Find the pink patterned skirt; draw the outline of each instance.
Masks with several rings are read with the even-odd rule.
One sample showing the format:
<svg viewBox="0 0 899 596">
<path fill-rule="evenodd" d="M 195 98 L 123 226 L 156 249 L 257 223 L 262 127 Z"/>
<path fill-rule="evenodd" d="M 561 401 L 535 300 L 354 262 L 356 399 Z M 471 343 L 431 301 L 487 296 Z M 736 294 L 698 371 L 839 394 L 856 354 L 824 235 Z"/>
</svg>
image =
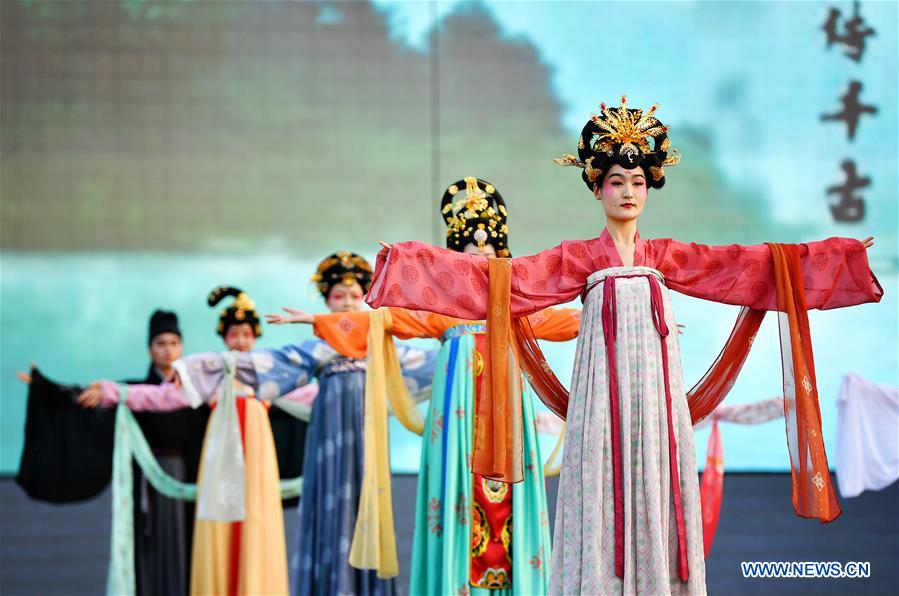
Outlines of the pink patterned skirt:
<svg viewBox="0 0 899 596">
<path fill-rule="evenodd" d="M 557 506 L 550 588 L 550 594 L 705 594 L 705 574 L 699 491 L 692 427 L 683 380 L 674 314 L 662 274 L 647 267 L 618 267 L 594 272 L 588 280 L 567 416 L 567 434 Z M 610 355 L 616 366 L 609 367 Z"/>
</svg>

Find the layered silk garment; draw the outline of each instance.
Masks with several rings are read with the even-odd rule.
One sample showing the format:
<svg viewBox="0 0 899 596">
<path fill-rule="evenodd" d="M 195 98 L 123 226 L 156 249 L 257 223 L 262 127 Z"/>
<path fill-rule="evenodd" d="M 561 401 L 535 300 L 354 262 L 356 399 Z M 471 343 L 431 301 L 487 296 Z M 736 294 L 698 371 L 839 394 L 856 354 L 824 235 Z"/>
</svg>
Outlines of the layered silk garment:
<svg viewBox="0 0 899 596">
<path fill-rule="evenodd" d="M 520 317 L 582 296 L 584 311 L 567 414 L 568 432 L 557 511 L 550 593 L 705 593 L 701 519 L 691 419 L 684 388 L 669 289 L 712 301 L 774 311 L 779 303 L 770 246 L 706 246 L 667 239 L 645 240 L 637 236 L 633 266 L 624 268 L 611 236 L 605 230 L 598 239 L 568 242 L 535 255 L 511 260 L 511 316 Z M 381 252 L 368 302 L 377 307 L 386 305 L 425 310 L 468 319 L 481 319 L 488 315 L 488 262 L 484 257 L 453 252 L 410 241 Z M 883 292 L 869 268 L 865 249 L 858 240 L 835 238 L 797 246 L 806 308 L 830 309 L 879 300 Z M 807 490 L 823 491 L 826 466 L 805 476 L 816 485 Z"/>
<path fill-rule="evenodd" d="M 483 383 L 484 323 L 471 323 L 451 317 L 426 312 L 391 309 L 392 333 L 399 338 L 426 337 L 441 339 L 424 430 L 417 496 L 410 594 L 450 594 L 463 593 L 534 594 L 547 592 L 550 543 L 543 462 L 536 436 L 532 389 L 522 380 L 525 470 L 523 482 L 513 485 L 496 482 L 471 473 L 470 462 L 473 444 L 473 423 L 479 391 Z M 315 316 L 315 332 L 345 354 L 358 357 L 366 354 L 369 312 Z M 530 317 L 536 337 L 561 342 L 576 337 L 580 321 L 579 309 L 548 309 Z"/>
</svg>

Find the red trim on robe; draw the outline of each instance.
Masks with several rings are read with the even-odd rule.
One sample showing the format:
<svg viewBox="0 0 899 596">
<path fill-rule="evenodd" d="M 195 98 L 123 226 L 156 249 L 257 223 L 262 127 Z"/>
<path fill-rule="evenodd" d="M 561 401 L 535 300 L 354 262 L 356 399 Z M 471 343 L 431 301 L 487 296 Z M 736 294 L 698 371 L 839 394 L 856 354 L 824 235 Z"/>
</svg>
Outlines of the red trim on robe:
<svg viewBox="0 0 899 596">
<path fill-rule="evenodd" d="M 509 588 L 512 584 L 512 497 L 513 485 L 488 479 L 482 475 L 472 474 L 472 494 L 470 544 L 470 585 L 477 587 L 491 589 Z M 484 354 L 487 349 L 486 334 L 475 334 L 476 353 L 473 373 L 475 377 L 475 403 L 481 398 L 485 377 L 482 370 L 478 370 L 478 354 Z"/>
<path fill-rule="evenodd" d="M 677 444 L 674 432 L 669 372 L 669 359 L 667 341 L 669 330 L 665 321 L 664 303 L 659 280 L 651 274 L 634 274 L 636 275 L 608 276 L 603 280 L 603 301 L 601 309 L 604 341 L 606 348 L 609 389 L 613 470 L 613 488 L 615 531 L 615 567 L 617 576 L 623 579 L 625 566 L 624 557 L 625 540 L 624 533 L 624 505 L 621 435 L 620 404 L 616 351 L 617 331 L 617 306 L 616 279 L 643 277 L 649 283 L 653 323 L 659 335 L 666 401 L 669 454 L 669 469 L 672 497 L 674 503 L 677 539 L 677 559 L 678 577 L 683 582 L 688 582 L 689 576 L 686 543 L 686 536 L 677 455 Z"/>
</svg>

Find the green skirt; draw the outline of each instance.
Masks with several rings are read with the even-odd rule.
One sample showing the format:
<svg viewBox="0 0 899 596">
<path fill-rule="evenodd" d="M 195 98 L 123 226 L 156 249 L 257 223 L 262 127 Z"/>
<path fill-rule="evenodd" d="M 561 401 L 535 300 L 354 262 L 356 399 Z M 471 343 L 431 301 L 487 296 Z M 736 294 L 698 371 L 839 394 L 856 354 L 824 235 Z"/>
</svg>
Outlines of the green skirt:
<svg viewBox="0 0 899 596">
<path fill-rule="evenodd" d="M 473 444 L 473 424 L 475 409 L 475 384 L 474 373 L 475 335 L 468 333 L 447 339 L 439 354 L 423 439 L 420 471 L 417 495 L 416 520 L 411 572 L 410 594 L 464 594 L 479 593 L 497 596 L 501 594 L 545 594 L 549 583 L 550 537 L 543 464 L 537 440 L 533 401 L 536 396 L 523 379 L 523 428 L 524 480 L 512 486 L 512 508 L 514 521 L 511 546 L 512 560 L 512 580 L 510 589 L 488 589 L 471 586 L 470 573 L 473 477 L 469 465 Z"/>
</svg>

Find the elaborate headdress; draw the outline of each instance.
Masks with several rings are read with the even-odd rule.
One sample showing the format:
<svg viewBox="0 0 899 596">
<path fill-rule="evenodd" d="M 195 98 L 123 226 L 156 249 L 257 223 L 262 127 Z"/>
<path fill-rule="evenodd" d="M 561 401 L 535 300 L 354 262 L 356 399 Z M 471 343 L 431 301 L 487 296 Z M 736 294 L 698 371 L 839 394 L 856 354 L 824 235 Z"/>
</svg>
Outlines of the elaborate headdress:
<svg viewBox="0 0 899 596">
<path fill-rule="evenodd" d="M 223 285 L 217 287 L 211 291 L 208 297 L 208 303 L 210 307 L 217 305 L 220 301 L 227 297 L 234 297 L 235 299 L 231 306 L 221 311 L 217 328 L 217 333 L 224 338 L 230 326 L 245 323 L 249 323 L 256 337 L 262 336 L 260 321 L 255 304 L 246 293 L 237 288 Z"/>
<path fill-rule="evenodd" d="M 481 179 L 472 177 L 467 177 L 449 186 L 441 199 L 441 212 L 447 225 L 447 248 L 461 252 L 467 244 L 473 243 L 483 248 L 487 243 L 493 246 L 498 256 L 509 257 L 508 238 L 507 213 L 505 204 L 501 195 L 492 184 Z M 457 198 L 461 185 L 465 186 L 465 195 Z"/>
<path fill-rule="evenodd" d="M 676 165 L 681 160 L 676 148 L 671 149 L 667 133 L 669 128 L 653 116 L 659 106 L 654 103 L 646 113 L 641 109 L 627 108 L 627 97 L 622 95 L 620 108 L 608 108 L 603 102 L 600 106 L 600 114 L 592 116 L 583 129 L 578 142 L 578 157 L 568 154 L 554 160 L 559 165 L 583 168 L 582 177 L 586 185 L 592 190 L 594 183 L 600 183 L 604 174 L 616 163 L 629 170 L 639 166 L 645 171 L 648 187 L 661 188 L 665 181 L 664 167 Z"/>
<path fill-rule="evenodd" d="M 154 338 L 164 333 L 172 333 L 181 337 L 181 332 L 179 326 L 177 315 L 173 312 L 161 310 L 157 310 L 152 313 L 149 323 L 149 339 L 148 343 L 152 343 Z"/>
<path fill-rule="evenodd" d="M 371 265 L 362 257 L 355 253 L 347 251 L 338 251 L 321 261 L 316 272 L 312 277 L 323 297 L 327 297 L 333 286 L 338 284 L 351 285 L 355 282 L 359 284 L 364 292 L 368 291 L 372 282 L 373 271 Z"/>
</svg>

